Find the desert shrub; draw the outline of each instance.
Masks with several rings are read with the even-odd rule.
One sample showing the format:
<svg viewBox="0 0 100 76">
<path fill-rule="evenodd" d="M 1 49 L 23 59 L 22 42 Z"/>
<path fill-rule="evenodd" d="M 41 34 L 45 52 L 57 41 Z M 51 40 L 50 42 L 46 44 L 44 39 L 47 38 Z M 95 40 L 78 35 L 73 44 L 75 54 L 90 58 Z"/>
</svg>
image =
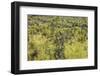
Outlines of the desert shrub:
<svg viewBox="0 0 100 76">
<path fill-rule="evenodd" d="M 47 60 L 68 59 L 72 59 L 87 58 L 88 56 L 88 42 L 87 44 L 88 36 L 88 18 L 86 17 L 78 17 L 62 16 L 50 16 L 34 15 L 28 15 L 28 41 L 27 39 L 28 43 L 28 60 Z"/>
</svg>

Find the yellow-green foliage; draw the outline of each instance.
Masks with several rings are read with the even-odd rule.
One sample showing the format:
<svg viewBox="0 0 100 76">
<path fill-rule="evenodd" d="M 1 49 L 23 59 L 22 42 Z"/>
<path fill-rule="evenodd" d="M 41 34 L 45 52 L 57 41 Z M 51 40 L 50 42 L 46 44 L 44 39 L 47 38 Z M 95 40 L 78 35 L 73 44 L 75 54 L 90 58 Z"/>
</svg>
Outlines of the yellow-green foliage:
<svg viewBox="0 0 100 76">
<path fill-rule="evenodd" d="M 87 32 L 88 32 L 87 30 L 88 28 L 87 17 L 77 17 L 61 16 L 42 16 L 28 15 L 28 55 L 27 53 L 28 57 L 28 60 L 49 60 L 66 59 L 74 59 L 87 58 L 88 56 L 88 48 L 87 41 L 88 43 L 87 39 L 88 41 Z"/>
<path fill-rule="evenodd" d="M 74 42 L 72 43 L 74 44 L 70 45 L 66 43 L 63 45 L 65 46 L 64 53 L 66 59 L 74 59 L 85 58 L 89 55 L 86 54 L 88 54 L 87 47 L 87 43 L 85 41 L 83 44 L 79 42 Z"/>
</svg>

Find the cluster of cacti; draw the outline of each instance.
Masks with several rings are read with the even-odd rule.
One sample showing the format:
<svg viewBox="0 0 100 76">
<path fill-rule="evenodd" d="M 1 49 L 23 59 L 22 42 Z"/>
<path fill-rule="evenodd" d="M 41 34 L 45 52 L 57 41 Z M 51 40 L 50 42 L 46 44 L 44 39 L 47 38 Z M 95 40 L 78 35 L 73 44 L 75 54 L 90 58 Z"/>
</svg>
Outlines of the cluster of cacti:
<svg viewBox="0 0 100 76">
<path fill-rule="evenodd" d="M 28 55 L 27 53 L 28 57 L 28 60 L 49 60 L 66 59 L 74 59 L 87 58 L 88 56 L 88 18 L 86 17 L 82 17 L 60 16 L 50 16 L 34 15 L 28 15 Z"/>
</svg>

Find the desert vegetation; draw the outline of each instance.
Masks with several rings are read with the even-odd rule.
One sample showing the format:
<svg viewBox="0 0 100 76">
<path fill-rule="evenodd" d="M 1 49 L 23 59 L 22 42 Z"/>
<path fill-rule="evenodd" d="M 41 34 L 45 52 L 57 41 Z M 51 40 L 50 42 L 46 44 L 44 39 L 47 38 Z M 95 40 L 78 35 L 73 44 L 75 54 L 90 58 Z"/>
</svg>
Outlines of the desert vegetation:
<svg viewBox="0 0 100 76">
<path fill-rule="evenodd" d="M 28 59 L 29 61 L 34 60 L 50 60 L 67 59 L 80 59 L 87 58 L 88 56 L 88 25 L 88 18 L 86 17 L 82 17 L 66 16 L 53 16 L 37 15 L 29 15 L 27 16 L 28 20 L 28 41 L 28 51 Z"/>
</svg>

